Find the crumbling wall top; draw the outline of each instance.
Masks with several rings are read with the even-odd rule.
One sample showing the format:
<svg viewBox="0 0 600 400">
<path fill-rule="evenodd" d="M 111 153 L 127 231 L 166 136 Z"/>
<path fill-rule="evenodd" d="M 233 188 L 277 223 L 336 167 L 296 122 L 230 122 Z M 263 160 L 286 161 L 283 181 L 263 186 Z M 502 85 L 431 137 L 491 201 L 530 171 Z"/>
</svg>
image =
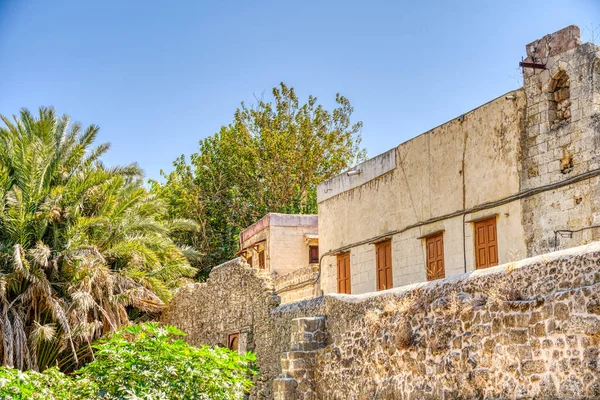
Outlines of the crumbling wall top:
<svg viewBox="0 0 600 400">
<path fill-rule="evenodd" d="M 579 27 L 575 25 L 571 25 L 556 32 L 544 36 L 530 43 L 526 46 L 527 62 L 538 62 L 575 48 L 581 44 L 580 33 Z"/>
</svg>

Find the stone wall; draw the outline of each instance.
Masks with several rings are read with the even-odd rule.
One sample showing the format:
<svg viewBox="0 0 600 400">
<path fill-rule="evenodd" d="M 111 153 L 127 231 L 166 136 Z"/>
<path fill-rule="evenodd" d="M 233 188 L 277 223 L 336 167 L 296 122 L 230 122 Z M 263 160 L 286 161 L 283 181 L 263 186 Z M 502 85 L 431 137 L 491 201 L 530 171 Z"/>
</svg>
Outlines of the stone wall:
<svg viewBox="0 0 600 400">
<path fill-rule="evenodd" d="M 515 399 L 600 398 L 600 244 L 595 243 L 591 246 L 556 253 L 436 282 L 415 285 L 367 295 L 327 295 L 323 314 L 327 320 L 327 347 L 316 351 L 312 365 L 313 386 L 295 392 L 293 397 L 279 397 L 283 399 L 440 399 L 495 398 Z"/>
<path fill-rule="evenodd" d="M 230 333 L 242 332 L 242 350 L 250 349 L 256 352 L 261 373 L 251 397 L 283 400 L 319 399 L 416 399 L 493 398 L 519 399 L 600 398 L 600 242 L 595 242 L 588 245 L 436 281 L 362 295 L 331 295 L 279 306 L 270 278 L 238 259 L 213 269 L 208 281 L 181 289 L 163 316 L 163 322 L 173 323 L 189 333 L 190 343 L 222 344 Z"/>
<path fill-rule="evenodd" d="M 526 116 L 522 147 L 521 189 L 525 190 L 555 183 L 600 168 L 600 80 L 600 47 L 590 43 L 580 44 L 578 27 L 572 26 L 542 38 L 526 46 L 528 58 L 524 61 L 544 64 L 544 69 L 524 68 L 524 88 L 527 98 Z M 600 229 L 588 228 L 600 225 L 600 179 L 596 177 L 589 180 L 547 191 L 522 200 L 523 218 L 528 255 L 539 254 L 600 239 Z M 555 230 L 570 230 L 579 231 L 562 237 L 555 243 Z"/>
<path fill-rule="evenodd" d="M 257 354 L 260 373 L 256 380 L 256 386 L 253 391 L 254 398 L 272 398 L 271 381 L 281 373 L 280 354 L 290 349 L 291 320 L 295 318 L 322 314 L 323 297 L 279 307 L 280 299 L 275 293 L 274 284 L 267 271 L 250 267 L 242 258 L 238 258 L 213 268 L 206 282 L 192 284 L 179 289 L 161 318 L 162 323 L 175 325 L 188 334 L 185 340 L 194 345 L 205 344 L 223 346 L 227 346 L 229 334 L 240 334 L 240 352 L 250 350 Z"/>
<path fill-rule="evenodd" d="M 318 278 L 318 264 L 311 264 L 284 275 L 277 277 L 274 280 L 275 291 L 279 296 L 282 304 L 286 304 L 303 300 L 311 299 L 317 297 L 319 289 Z"/>
</svg>

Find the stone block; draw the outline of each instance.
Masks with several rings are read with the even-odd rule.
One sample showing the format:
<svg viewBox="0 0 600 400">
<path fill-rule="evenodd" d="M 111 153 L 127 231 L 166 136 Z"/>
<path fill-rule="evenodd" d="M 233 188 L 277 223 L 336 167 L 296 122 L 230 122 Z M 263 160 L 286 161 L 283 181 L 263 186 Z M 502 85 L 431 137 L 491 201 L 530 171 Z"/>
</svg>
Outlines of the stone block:
<svg viewBox="0 0 600 400">
<path fill-rule="evenodd" d="M 542 373 L 546 371 L 546 364 L 544 361 L 540 360 L 529 360 L 531 361 L 526 361 L 521 364 L 521 372 L 525 375 L 529 375 L 538 374 Z"/>
</svg>

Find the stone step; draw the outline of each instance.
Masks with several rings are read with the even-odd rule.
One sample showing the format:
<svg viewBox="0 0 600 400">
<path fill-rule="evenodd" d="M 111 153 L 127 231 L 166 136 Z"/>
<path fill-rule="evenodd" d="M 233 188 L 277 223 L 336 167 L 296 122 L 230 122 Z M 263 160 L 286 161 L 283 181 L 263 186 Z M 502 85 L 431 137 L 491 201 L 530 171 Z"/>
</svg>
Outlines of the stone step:
<svg viewBox="0 0 600 400">
<path fill-rule="evenodd" d="M 273 400 L 296 400 L 297 390 L 296 390 L 298 385 L 295 379 L 289 378 L 276 378 L 273 382 Z"/>
<path fill-rule="evenodd" d="M 315 363 L 315 352 L 311 351 L 289 351 L 281 354 L 281 361 L 282 375 L 287 378 L 292 378 L 299 380 L 307 379 L 312 377 Z"/>
</svg>

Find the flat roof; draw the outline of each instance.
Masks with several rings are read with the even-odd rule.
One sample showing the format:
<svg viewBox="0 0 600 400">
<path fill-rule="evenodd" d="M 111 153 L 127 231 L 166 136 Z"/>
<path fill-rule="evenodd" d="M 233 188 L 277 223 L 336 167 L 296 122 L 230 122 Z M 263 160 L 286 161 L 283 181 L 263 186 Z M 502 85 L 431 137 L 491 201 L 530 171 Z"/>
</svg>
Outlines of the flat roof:
<svg viewBox="0 0 600 400">
<path fill-rule="evenodd" d="M 245 229 L 240 234 L 240 242 L 243 242 L 269 226 L 286 226 L 290 227 L 299 226 L 318 227 L 318 216 L 315 214 L 294 214 L 272 213 L 268 213 L 259 220 Z"/>
</svg>

